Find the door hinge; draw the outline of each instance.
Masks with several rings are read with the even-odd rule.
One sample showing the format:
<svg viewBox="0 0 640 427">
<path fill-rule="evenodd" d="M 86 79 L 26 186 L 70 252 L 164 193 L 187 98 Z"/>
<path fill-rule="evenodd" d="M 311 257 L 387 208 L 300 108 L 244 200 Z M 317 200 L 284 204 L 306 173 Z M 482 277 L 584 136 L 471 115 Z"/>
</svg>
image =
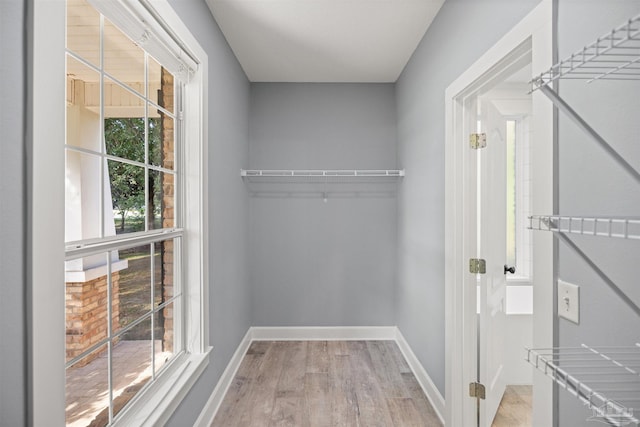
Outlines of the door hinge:
<svg viewBox="0 0 640 427">
<path fill-rule="evenodd" d="M 487 144 L 487 140 L 486 133 L 473 133 L 471 134 L 470 135 L 470 145 L 472 149 L 478 149 L 485 148 Z"/>
<path fill-rule="evenodd" d="M 471 258 L 469 261 L 469 269 L 470 273 L 475 274 L 485 274 L 486 272 L 486 261 L 483 259 Z"/>
<path fill-rule="evenodd" d="M 484 400 L 485 398 L 485 387 L 482 383 L 473 382 L 469 384 L 469 393 L 470 397 L 473 397 Z"/>
</svg>

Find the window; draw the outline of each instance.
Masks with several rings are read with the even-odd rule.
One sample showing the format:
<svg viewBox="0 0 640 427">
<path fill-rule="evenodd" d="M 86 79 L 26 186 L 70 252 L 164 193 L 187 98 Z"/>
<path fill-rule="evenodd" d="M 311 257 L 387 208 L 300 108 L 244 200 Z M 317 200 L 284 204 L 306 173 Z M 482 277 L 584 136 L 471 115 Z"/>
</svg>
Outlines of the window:
<svg viewBox="0 0 640 427">
<path fill-rule="evenodd" d="M 156 425 L 165 422 L 208 363 L 207 316 L 206 219 L 205 120 L 207 56 L 165 1 L 126 0 L 119 2 L 72 0 L 65 2 L 34 1 L 33 134 L 31 209 L 31 325 L 30 352 L 33 356 L 30 390 L 32 425 L 109 425 Z M 67 99 L 64 120 L 59 107 L 63 99 Z M 57 36 L 65 32 L 66 41 Z"/>
<path fill-rule="evenodd" d="M 507 276 L 508 281 L 517 281 L 530 282 L 532 269 L 531 254 L 531 241 L 530 232 L 527 228 L 527 218 L 530 214 L 530 189 L 531 185 L 528 126 L 528 116 L 506 119 L 506 151 L 507 173 L 506 193 L 507 207 L 507 264 L 516 267 L 516 276 Z"/>
</svg>

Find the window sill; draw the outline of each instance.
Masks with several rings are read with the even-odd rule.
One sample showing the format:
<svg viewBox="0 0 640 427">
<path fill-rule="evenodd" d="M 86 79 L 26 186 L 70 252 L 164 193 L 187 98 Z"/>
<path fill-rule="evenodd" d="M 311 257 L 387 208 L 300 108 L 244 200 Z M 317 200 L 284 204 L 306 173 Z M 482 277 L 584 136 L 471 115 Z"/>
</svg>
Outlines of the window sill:
<svg viewBox="0 0 640 427">
<path fill-rule="evenodd" d="M 194 354 L 184 354 L 180 356 L 161 374 L 160 378 L 137 397 L 135 402 L 126 409 L 114 422 L 113 426 L 153 426 L 165 424 L 205 369 L 209 362 L 209 358 L 212 347 L 208 347 L 205 352 Z"/>
<path fill-rule="evenodd" d="M 532 286 L 532 281 L 531 277 L 519 276 L 507 276 L 506 280 L 507 286 Z"/>
</svg>

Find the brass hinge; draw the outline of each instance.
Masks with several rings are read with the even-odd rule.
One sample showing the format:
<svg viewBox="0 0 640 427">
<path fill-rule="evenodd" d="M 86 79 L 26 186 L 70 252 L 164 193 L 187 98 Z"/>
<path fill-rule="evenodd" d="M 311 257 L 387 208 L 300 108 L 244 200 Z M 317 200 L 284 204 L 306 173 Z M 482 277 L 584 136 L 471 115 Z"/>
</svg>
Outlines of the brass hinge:
<svg viewBox="0 0 640 427">
<path fill-rule="evenodd" d="M 469 261 L 469 269 L 470 273 L 475 274 L 485 274 L 486 272 L 486 261 L 483 259 L 471 258 Z"/>
<path fill-rule="evenodd" d="M 469 384 L 469 393 L 470 397 L 473 397 L 478 398 L 484 400 L 485 398 L 485 387 L 482 383 L 473 382 Z"/>
<path fill-rule="evenodd" d="M 469 141 L 470 139 L 470 145 L 472 149 L 478 149 L 485 148 L 487 144 L 487 140 L 486 133 L 471 133 L 470 136 Z"/>
</svg>

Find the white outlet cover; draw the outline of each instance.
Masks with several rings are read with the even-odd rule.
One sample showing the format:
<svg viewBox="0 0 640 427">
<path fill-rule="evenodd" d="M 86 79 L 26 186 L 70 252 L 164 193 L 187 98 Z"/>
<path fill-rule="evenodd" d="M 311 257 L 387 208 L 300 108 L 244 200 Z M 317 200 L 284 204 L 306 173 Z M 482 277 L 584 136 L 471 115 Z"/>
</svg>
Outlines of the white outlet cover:
<svg viewBox="0 0 640 427">
<path fill-rule="evenodd" d="M 569 283 L 559 279 L 558 282 L 558 313 L 559 317 L 562 317 L 579 325 L 579 309 L 580 305 L 579 290 L 579 286 L 574 284 Z"/>
</svg>

